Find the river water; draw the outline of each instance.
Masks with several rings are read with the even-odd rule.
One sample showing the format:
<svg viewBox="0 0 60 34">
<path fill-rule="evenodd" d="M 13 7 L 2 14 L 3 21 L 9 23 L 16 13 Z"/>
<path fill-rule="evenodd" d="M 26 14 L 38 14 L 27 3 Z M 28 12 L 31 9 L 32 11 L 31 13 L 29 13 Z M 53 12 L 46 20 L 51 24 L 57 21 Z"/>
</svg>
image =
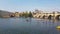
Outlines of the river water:
<svg viewBox="0 0 60 34">
<path fill-rule="evenodd" d="M 29 19 L 31 18 L 0 18 L 0 34 L 60 34 L 60 31 L 55 28 L 60 25 L 60 21 L 54 20 L 41 19 L 33 18 Z"/>
</svg>

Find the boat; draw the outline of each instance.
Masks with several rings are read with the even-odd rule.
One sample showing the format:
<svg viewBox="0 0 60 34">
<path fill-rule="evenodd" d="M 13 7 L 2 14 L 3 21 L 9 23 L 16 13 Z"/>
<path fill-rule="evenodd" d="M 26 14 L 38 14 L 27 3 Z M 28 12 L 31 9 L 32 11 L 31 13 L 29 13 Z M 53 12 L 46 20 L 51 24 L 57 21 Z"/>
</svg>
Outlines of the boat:
<svg viewBox="0 0 60 34">
<path fill-rule="evenodd" d="M 60 26 L 57 26 L 56 29 L 59 30 L 60 30 Z"/>
</svg>

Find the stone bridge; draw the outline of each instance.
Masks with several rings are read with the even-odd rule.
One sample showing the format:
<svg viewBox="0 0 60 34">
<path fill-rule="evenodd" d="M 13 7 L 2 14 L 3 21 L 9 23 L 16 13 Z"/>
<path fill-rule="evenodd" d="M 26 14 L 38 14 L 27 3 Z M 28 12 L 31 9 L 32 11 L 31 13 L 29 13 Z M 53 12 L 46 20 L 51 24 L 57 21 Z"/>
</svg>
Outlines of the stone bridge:
<svg viewBox="0 0 60 34">
<path fill-rule="evenodd" d="M 33 15 L 33 17 L 38 18 L 50 19 L 60 19 L 60 13 L 54 12 L 52 13 L 37 13 Z"/>
</svg>

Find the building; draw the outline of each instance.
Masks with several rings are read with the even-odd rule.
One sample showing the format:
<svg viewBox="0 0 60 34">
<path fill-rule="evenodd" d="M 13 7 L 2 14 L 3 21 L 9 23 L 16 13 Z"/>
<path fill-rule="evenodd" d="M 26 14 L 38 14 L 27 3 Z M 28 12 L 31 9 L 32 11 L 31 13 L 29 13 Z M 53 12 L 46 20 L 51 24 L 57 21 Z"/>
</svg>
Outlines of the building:
<svg viewBox="0 0 60 34">
<path fill-rule="evenodd" d="M 15 17 L 20 17 L 20 13 L 19 12 L 15 12 Z"/>
</svg>

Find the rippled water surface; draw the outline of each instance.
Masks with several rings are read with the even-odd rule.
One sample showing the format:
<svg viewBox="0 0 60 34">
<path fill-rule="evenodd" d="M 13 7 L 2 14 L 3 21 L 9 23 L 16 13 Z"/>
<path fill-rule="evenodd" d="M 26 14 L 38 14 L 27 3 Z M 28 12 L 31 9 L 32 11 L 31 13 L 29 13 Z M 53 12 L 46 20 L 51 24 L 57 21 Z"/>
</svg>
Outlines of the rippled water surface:
<svg viewBox="0 0 60 34">
<path fill-rule="evenodd" d="M 56 26 L 59 26 L 60 25 L 60 21 L 52 20 L 41 19 L 31 18 L 32 19 L 28 18 L 0 18 L 0 34 L 60 34 L 60 30 L 59 32 L 56 28 Z"/>
</svg>

